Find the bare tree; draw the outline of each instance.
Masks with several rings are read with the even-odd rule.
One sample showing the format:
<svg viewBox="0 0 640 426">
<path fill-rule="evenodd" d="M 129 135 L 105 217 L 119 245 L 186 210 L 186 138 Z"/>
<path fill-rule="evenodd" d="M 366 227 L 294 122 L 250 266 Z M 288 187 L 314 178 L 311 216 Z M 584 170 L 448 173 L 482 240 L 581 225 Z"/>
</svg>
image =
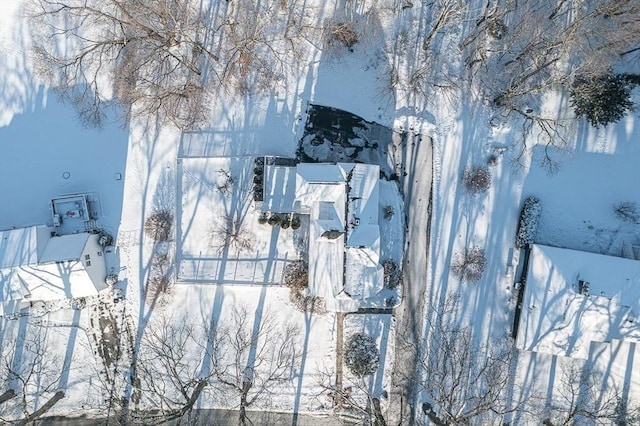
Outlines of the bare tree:
<svg viewBox="0 0 640 426">
<path fill-rule="evenodd" d="M 495 342 L 490 345 L 480 345 L 474 341 L 470 327 L 457 324 L 459 298 L 450 296 L 439 308 L 437 318 L 428 322 L 429 332 L 427 347 L 420 357 L 420 361 L 423 374 L 420 385 L 427 398 L 422 408 L 430 421 L 437 425 L 492 423 L 503 415 L 518 410 L 523 404 L 522 400 L 508 403 L 507 399 L 515 356 L 515 352 L 510 341 Z"/>
<path fill-rule="evenodd" d="M 252 250 L 255 237 L 247 228 L 242 226 L 242 220 L 231 214 L 226 214 L 221 225 L 216 225 L 211 233 L 211 244 L 219 254 L 226 249 L 235 251 L 236 255 L 248 252 Z"/>
<path fill-rule="evenodd" d="M 169 240 L 173 226 L 173 215 L 167 210 L 161 210 L 154 213 L 146 219 L 144 229 L 146 234 L 155 242 L 161 242 Z"/>
<path fill-rule="evenodd" d="M 202 336 L 207 334 L 205 329 L 194 325 L 186 321 L 168 317 L 162 317 L 147 327 L 143 336 L 137 358 L 137 374 L 141 381 L 142 394 L 146 402 L 157 408 L 160 417 L 166 420 L 181 418 L 190 414 L 194 405 L 202 393 L 209 384 L 212 374 L 203 369 L 203 365 L 209 362 L 215 347 L 208 347 Z"/>
<path fill-rule="evenodd" d="M 577 424 L 616 425 L 636 424 L 640 419 L 640 412 L 637 405 L 630 407 L 611 386 L 602 383 L 602 372 L 595 370 L 588 366 L 584 367 L 573 363 L 562 367 L 559 377 L 559 385 L 552 402 L 545 415 L 543 424 L 547 426 L 564 426 Z"/>
<path fill-rule="evenodd" d="M 486 264 L 486 260 L 484 251 L 481 247 L 473 246 L 461 252 L 457 252 L 451 264 L 451 272 L 464 281 L 471 282 L 471 283 L 479 281 L 483 274 Z"/>
<path fill-rule="evenodd" d="M 296 347 L 300 332 L 300 328 L 292 323 L 281 323 L 269 312 L 264 312 L 259 318 L 254 318 L 245 307 L 234 306 L 230 317 L 218 332 L 216 348 L 213 354 L 213 369 L 216 379 L 215 384 L 224 395 L 231 389 L 239 399 L 239 423 L 244 425 L 249 421 L 246 409 L 252 404 L 278 391 L 277 384 L 292 379 L 292 369 L 299 361 L 301 354 Z"/>
<path fill-rule="evenodd" d="M 4 422 L 14 422 L 20 424 L 25 424 L 34 420 L 43 414 L 64 397 L 64 392 L 58 391 L 57 386 L 62 375 L 62 363 L 55 350 L 49 345 L 45 330 L 39 325 L 28 326 L 24 336 L 18 336 L 14 341 L 14 345 L 3 348 L 2 358 L 0 368 L 0 380 L 7 385 L 4 402 L 0 405 L 0 419 Z M 49 402 L 42 403 L 42 399 Z"/>
<path fill-rule="evenodd" d="M 634 29 L 640 25 L 640 5 L 633 0 L 573 1 L 536 0 L 525 2 L 512 2 L 487 1 L 484 10 L 471 10 L 467 20 L 476 24 L 466 26 L 467 32 L 461 44 L 467 72 L 466 76 L 483 97 L 491 100 L 501 112 L 522 122 L 522 150 L 517 157 L 518 161 L 536 145 L 545 146 L 541 163 L 551 173 L 557 171 L 558 163 L 555 154 L 566 147 L 574 116 L 565 112 L 570 108 L 562 108 L 555 114 L 542 110 L 543 94 L 569 87 L 577 75 L 589 78 L 607 73 L 621 54 L 640 44 L 640 33 Z"/>
<path fill-rule="evenodd" d="M 34 27 L 39 31 L 34 52 L 43 76 L 55 75 L 54 83 L 65 97 L 71 100 L 78 109 L 82 123 L 93 126 L 100 126 L 104 118 L 105 100 L 114 98 L 125 107 L 127 119 L 132 108 L 142 115 L 157 115 L 172 121 L 181 128 L 193 127 L 200 123 L 207 111 L 207 86 L 216 80 L 215 64 L 220 58 L 209 47 L 216 34 L 204 13 L 192 1 L 172 0 L 153 1 L 149 0 L 34 0 L 31 12 Z"/>
<path fill-rule="evenodd" d="M 459 0 L 437 0 L 431 3 L 430 11 L 431 13 L 431 21 L 427 24 L 428 31 L 422 45 L 423 50 L 427 50 L 431 48 L 431 45 L 435 35 L 449 26 L 459 23 L 463 17 L 467 7 L 467 3 Z"/>
<path fill-rule="evenodd" d="M 253 2 L 245 0 L 222 3 L 208 9 L 193 0 L 32 0 L 30 12 L 35 43 L 34 54 L 40 74 L 77 108 L 81 121 L 88 126 L 102 126 L 111 99 L 123 107 L 125 121 L 129 119 L 132 112 L 139 116 L 171 121 L 181 129 L 198 128 L 205 124 L 212 98 L 221 90 L 232 88 L 244 91 L 268 90 L 281 78 L 290 61 L 295 64 L 303 45 L 301 29 L 306 16 L 295 7 L 286 8 L 280 1 Z"/>
</svg>

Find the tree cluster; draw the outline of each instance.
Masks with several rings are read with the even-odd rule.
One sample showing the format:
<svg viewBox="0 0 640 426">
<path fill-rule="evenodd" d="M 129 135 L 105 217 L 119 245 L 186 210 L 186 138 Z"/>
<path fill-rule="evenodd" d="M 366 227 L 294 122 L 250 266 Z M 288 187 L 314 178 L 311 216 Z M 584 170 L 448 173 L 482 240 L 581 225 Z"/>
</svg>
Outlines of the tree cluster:
<svg viewBox="0 0 640 426">
<path fill-rule="evenodd" d="M 303 45 L 301 29 L 305 17 L 300 10 L 275 0 L 257 3 L 247 0 L 220 3 L 214 8 L 204 8 L 193 0 L 31 0 L 30 11 L 35 42 L 34 53 L 39 75 L 56 89 L 63 99 L 70 101 L 77 110 L 81 123 L 91 127 L 100 127 L 104 124 L 109 108 L 116 104 L 124 120 L 128 121 L 132 114 L 145 118 L 171 122 L 181 129 L 201 128 L 206 123 L 211 104 L 217 93 L 250 93 L 271 88 L 278 82 L 289 66 L 295 67 Z"/>
</svg>

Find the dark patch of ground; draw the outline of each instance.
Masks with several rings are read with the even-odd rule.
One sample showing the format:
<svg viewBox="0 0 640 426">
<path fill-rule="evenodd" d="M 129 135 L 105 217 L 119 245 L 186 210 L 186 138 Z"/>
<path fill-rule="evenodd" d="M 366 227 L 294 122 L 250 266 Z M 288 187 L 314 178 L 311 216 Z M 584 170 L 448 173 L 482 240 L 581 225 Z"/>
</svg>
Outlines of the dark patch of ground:
<svg viewBox="0 0 640 426">
<path fill-rule="evenodd" d="M 394 138 L 404 140 L 405 135 L 394 132 L 389 128 L 374 122 L 369 122 L 358 116 L 339 109 L 319 105 L 309 104 L 303 136 L 299 143 L 297 154 L 298 162 L 351 162 L 373 164 L 379 164 L 381 168 L 381 174 L 388 179 L 395 179 L 395 167 L 388 154 Z"/>
</svg>

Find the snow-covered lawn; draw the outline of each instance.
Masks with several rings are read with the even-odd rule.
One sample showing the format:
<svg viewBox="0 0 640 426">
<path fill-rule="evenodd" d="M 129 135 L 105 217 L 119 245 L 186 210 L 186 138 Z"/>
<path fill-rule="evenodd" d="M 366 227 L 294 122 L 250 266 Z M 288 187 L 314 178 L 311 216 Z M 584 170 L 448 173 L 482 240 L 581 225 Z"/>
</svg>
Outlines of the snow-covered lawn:
<svg viewBox="0 0 640 426">
<path fill-rule="evenodd" d="M 432 308 L 452 294 L 460 295 L 461 322 L 473 326 L 477 340 L 488 344 L 510 333 L 515 307 L 514 274 L 520 259 L 514 241 L 522 201 L 529 195 L 541 200 L 542 216 L 535 242 L 620 256 L 623 243 L 640 244 L 640 225 L 616 216 L 613 206 L 620 202 L 640 203 L 640 124 L 637 110 L 616 124 L 594 130 L 582 120 L 570 121 L 566 150 L 560 157 L 559 170 L 552 174 L 537 161 L 541 150 L 520 157 L 521 129 L 516 118 L 503 116 L 463 85 L 434 88 L 425 101 L 397 88 L 392 77 L 417 64 L 398 63 L 397 58 L 413 46 L 395 44 L 397 39 L 409 40 L 411 31 L 424 31 L 420 7 L 400 11 L 387 7 L 367 18 L 367 36 L 350 51 L 334 47 L 322 53 L 314 48 L 311 65 L 283 87 L 274 88 L 271 94 L 220 99 L 211 112 L 208 130 L 182 134 L 170 126 L 133 120 L 126 131 L 113 122 L 100 132 L 81 130 L 69 106 L 60 104 L 33 80 L 28 54 L 28 32 L 19 10 L 20 0 L 4 1 L 0 24 L 0 200 L 0 229 L 50 222 L 49 200 L 56 195 L 79 192 L 96 193 L 101 203 L 99 225 L 116 234 L 123 269 L 118 286 L 126 292 L 126 318 L 135 324 L 132 347 L 139 350 L 142 337 L 165 316 L 195 324 L 221 324 L 228 320 L 232 306 L 245 306 L 257 324 L 262 312 L 272 312 L 278 321 L 299 324 L 301 360 L 271 398 L 257 400 L 255 408 L 305 412 L 332 411 L 331 404 L 319 385 L 324 367 L 335 368 L 336 316 L 300 313 L 290 301 L 287 288 L 279 286 L 284 265 L 300 256 L 297 231 L 259 224 L 251 190 L 255 155 L 293 156 L 303 131 L 305 107 L 310 102 L 339 108 L 394 128 L 432 136 L 434 143 L 434 181 L 430 239 L 425 276 L 415 283 L 426 295 L 425 316 L 438 315 Z M 64 308 L 41 319 L 37 326 L 47 325 L 47 340 L 68 367 L 59 385 L 68 395 L 49 414 L 76 414 L 83 404 L 101 408 L 100 391 L 93 377 L 101 367 L 93 342 L 82 333 L 91 331 L 89 311 Z M 146 305 L 144 294 L 154 247 L 143 232 L 145 218 L 163 208 L 175 213 L 173 239 L 178 284 L 173 285 L 165 307 Z M 392 367 L 394 321 L 389 315 L 347 315 L 345 335 L 362 330 L 374 336 L 381 352 L 380 369 L 368 383 L 376 396 L 389 388 L 389 372 Z M 546 402 L 563 391 L 556 379 L 561 363 L 583 366 L 581 362 L 522 352 L 519 358 L 519 377 L 528 389 L 542 389 Z M 400 198 L 395 191 L 383 190 L 396 182 L 381 182 L 381 204 L 397 206 L 390 221 L 382 223 L 381 259 L 402 260 L 403 236 L 394 231 L 405 227 Z M 465 249 L 476 246 L 485 250 L 486 266 L 478 283 L 465 282 L 451 272 L 451 263 Z M 640 374 L 633 359 L 605 353 L 596 360 L 597 368 L 616 370 L 612 376 L 629 377 L 622 388 L 637 393 Z M 472 195 L 460 185 L 466 167 L 488 164 L 492 184 L 486 192 Z M 418 146 L 403 160 L 409 184 L 431 170 Z M 35 318 L 2 319 L 0 336 L 5 343 Z M 238 406 L 213 392 L 204 394 L 197 406 Z M 443 47 L 441 58 L 418 59 L 445 63 L 452 73 L 457 72 L 454 53 Z M 220 242 L 231 221 L 242 241 L 237 245 Z M 568 106 L 550 97 L 542 110 L 554 111 Z M 422 206 L 429 193 L 410 194 L 413 206 Z M 541 142 L 535 134 L 526 136 L 529 147 Z M 417 246 L 422 242 L 409 229 L 409 242 Z M 429 398 L 419 394 L 418 404 Z"/>
<path fill-rule="evenodd" d="M 115 123 L 110 124 L 100 132 L 86 130 L 78 126 L 73 109 L 69 105 L 61 104 L 54 95 L 45 89 L 41 89 L 34 109 L 14 117 L 10 126 L 0 127 L 0 137 L 2 153 L 0 157 L 0 229 L 52 223 L 50 207 L 50 200 L 59 195 L 75 193 L 93 193 L 99 201 L 99 225 L 116 234 L 120 220 L 126 163 L 128 132 Z"/>
<path fill-rule="evenodd" d="M 260 211 L 253 200 L 253 170 L 255 166 L 254 157 L 213 157 L 209 158 L 184 158 L 179 160 L 178 169 L 181 195 L 178 207 L 178 280 L 185 282 L 264 284 L 274 283 L 282 285 L 282 273 L 285 265 L 300 258 L 303 247 L 296 248 L 296 241 L 303 238 L 302 232 L 309 232 L 305 227 L 295 230 L 258 223 Z"/>
</svg>

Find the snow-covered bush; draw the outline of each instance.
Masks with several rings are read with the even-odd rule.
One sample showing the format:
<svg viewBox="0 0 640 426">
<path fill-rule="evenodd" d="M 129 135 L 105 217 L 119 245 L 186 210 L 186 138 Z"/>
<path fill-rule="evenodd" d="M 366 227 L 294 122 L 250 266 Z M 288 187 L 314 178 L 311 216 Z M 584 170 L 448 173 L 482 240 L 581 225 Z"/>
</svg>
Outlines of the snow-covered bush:
<svg viewBox="0 0 640 426">
<path fill-rule="evenodd" d="M 584 116 L 590 124 L 596 127 L 602 126 L 619 121 L 633 106 L 631 96 L 632 82 L 623 74 L 606 74 L 597 76 L 577 76 L 570 89 L 570 96 L 571 104 L 577 117 Z"/>
<path fill-rule="evenodd" d="M 291 228 L 295 230 L 300 228 L 301 224 L 301 221 L 299 216 L 298 215 L 294 215 L 291 220 Z"/>
<path fill-rule="evenodd" d="M 272 214 L 268 219 L 267 221 L 269 225 L 273 226 L 277 226 L 279 225 L 281 220 L 278 214 Z"/>
<path fill-rule="evenodd" d="M 376 343 L 372 337 L 363 333 L 356 333 L 349 338 L 345 345 L 344 352 L 345 356 L 344 361 L 348 369 L 356 376 L 361 377 L 372 374 L 378 369 L 379 361 L 379 352 Z"/>
<path fill-rule="evenodd" d="M 539 199 L 535 197 L 528 197 L 525 201 L 520 216 L 519 224 L 515 242 L 516 248 L 522 248 L 534 242 L 538 226 L 541 213 L 541 205 Z"/>
<path fill-rule="evenodd" d="M 155 242 L 165 241 L 169 240 L 172 229 L 173 216 L 168 210 L 163 210 L 153 214 L 146 219 L 144 229 L 146 234 Z"/>
<path fill-rule="evenodd" d="M 503 38 L 507 33 L 508 29 L 505 23 L 500 19 L 493 19 L 488 22 L 487 29 L 488 34 L 492 37 L 499 40 Z"/>
<path fill-rule="evenodd" d="M 474 245 L 473 247 L 467 248 L 462 252 L 457 252 L 455 257 L 451 265 L 451 269 L 452 273 L 464 281 L 473 283 L 479 281 L 483 274 L 486 266 L 486 259 L 484 249 Z"/>
<path fill-rule="evenodd" d="M 264 212 L 263 213 L 262 212 L 258 218 L 258 223 L 261 224 L 266 224 L 268 220 L 268 214 Z"/>
<path fill-rule="evenodd" d="M 113 237 L 105 231 L 104 230 L 100 230 L 99 234 L 99 238 L 98 242 L 101 247 L 106 247 L 112 245 L 113 241 Z"/>
<path fill-rule="evenodd" d="M 394 289 L 401 284 L 402 280 L 402 272 L 396 262 L 392 260 L 387 260 L 382 263 L 384 270 L 384 287 L 390 289 Z"/>
<path fill-rule="evenodd" d="M 280 225 L 282 229 L 286 229 L 290 227 L 291 223 L 289 216 L 284 216 L 281 220 Z"/>
<path fill-rule="evenodd" d="M 469 168 L 465 169 L 463 176 L 463 184 L 467 191 L 472 194 L 476 194 L 487 191 L 491 184 L 491 175 L 489 169 L 485 166 L 476 165 Z"/>
<path fill-rule="evenodd" d="M 392 205 L 386 205 L 383 210 L 385 219 L 390 220 L 393 216 L 395 212 L 394 213 L 394 209 Z"/>
<path fill-rule="evenodd" d="M 112 286 L 115 285 L 118 281 L 118 276 L 114 274 L 110 274 L 105 277 L 105 282 L 108 286 Z"/>
</svg>

